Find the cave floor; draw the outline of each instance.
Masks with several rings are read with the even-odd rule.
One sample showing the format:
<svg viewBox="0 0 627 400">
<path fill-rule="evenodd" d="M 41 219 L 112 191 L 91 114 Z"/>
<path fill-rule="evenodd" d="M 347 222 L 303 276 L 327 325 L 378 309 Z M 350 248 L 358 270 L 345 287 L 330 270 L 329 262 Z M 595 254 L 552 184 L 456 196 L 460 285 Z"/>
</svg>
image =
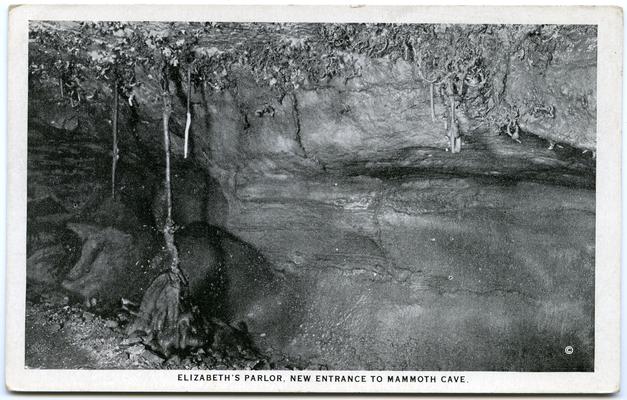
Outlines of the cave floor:
<svg viewBox="0 0 627 400">
<path fill-rule="evenodd" d="M 46 292 L 33 296 L 31 292 L 26 305 L 25 366 L 31 369 L 175 369 L 192 370 L 207 369 L 230 370 L 294 369 L 321 368 L 321 366 L 298 364 L 280 356 L 266 357 L 251 357 L 247 355 L 214 350 L 210 348 L 196 349 L 184 355 L 174 355 L 167 359 L 151 351 L 140 342 L 139 338 L 130 338 L 124 333 L 123 322 L 116 317 L 100 315 L 94 310 L 87 310 L 83 305 L 71 304 L 66 296 L 55 288 L 48 287 Z"/>
</svg>

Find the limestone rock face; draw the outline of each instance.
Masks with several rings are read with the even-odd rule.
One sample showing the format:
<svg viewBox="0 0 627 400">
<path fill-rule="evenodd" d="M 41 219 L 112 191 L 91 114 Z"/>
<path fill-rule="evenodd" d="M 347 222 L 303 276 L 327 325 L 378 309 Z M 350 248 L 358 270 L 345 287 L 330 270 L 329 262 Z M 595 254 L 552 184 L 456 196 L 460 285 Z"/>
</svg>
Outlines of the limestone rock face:
<svg viewBox="0 0 627 400">
<path fill-rule="evenodd" d="M 376 159 L 387 153 L 413 147 L 432 148 L 446 148 L 446 143 L 442 105 L 439 98 L 435 96 L 436 121 L 431 121 L 429 88 L 418 76 L 414 68 L 403 62 L 394 64 L 375 60 L 365 68 L 361 77 L 350 80 L 345 85 L 337 84 L 333 86 L 304 91 L 298 94 L 296 109 L 303 146 L 309 155 L 317 159 L 324 165 L 330 164 L 337 167 L 356 161 Z"/>
<path fill-rule="evenodd" d="M 445 149 L 447 145 L 444 125 L 447 105 L 437 89 L 434 98 L 435 122 L 431 119 L 429 85 L 420 78 L 415 66 L 405 61 L 360 56 L 361 74 L 354 77 L 339 77 L 317 85 L 303 86 L 293 94 L 282 96 L 255 82 L 248 69 L 242 68 L 233 73 L 234 87 L 217 93 L 202 85 L 195 86 L 191 92 L 192 120 L 190 146 L 190 161 L 217 179 L 247 170 L 279 175 L 296 172 L 315 173 L 325 169 L 340 169 L 355 163 L 384 159 L 412 149 Z M 503 102 L 521 111 L 520 125 L 523 130 L 539 137 L 568 144 L 576 148 L 593 150 L 596 140 L 596 38 L 594 32 L 583 30 L 562 35 L 558 46 L 552 46 L 553 41 L 539 42 L 531 32 L 517 41 L 499 37 L 500 47 L 487 62 L 494 66 L 493 90 L 491 107 L 499 108 Z M 152 71 L 137 69 L 137 79 L 143 83 L 134 89 L 132 107 L 124 101 L 120 109 L 120 139 L 121 163 L 148 160 L 162 164 L 161 137 L 161 91 Z M 181 77 L 173 79 L 170 86 L 173 110 L 169 121 L 174 162 L 182 161 L 186 98 Z M 476 111 L 459 106 L 458 113 L 464 136 L 485 136 L 486 121 L 478 119 Z M 58 126 L 74 134 L 81 129 L 109 143 L 110 137 L 108 108 L 93 115 L 105 123 L 83 124 L 82 128 Z M 55 127 L 39 93 L 34 91 L 32 121 Z M 57 100 L 53 105 L 56 120 L 72 121 L 78 110 L 71 107 L 63 108 Z M 99 91 L 105 95 L 111 91 L 103 84 Z M 89 84 L 91 91 L 98 82 Z"/>
<path fill-rule="evenodd" d="M 558 142 L 563 142 L 584 149 L 595 150 L 596 140 L 597 46 L 595 37 L 580 35 L 572 35 L 565 47 L 559 45 L 550 58 L 529 56 L 521 59 L 517 54 L 510 57 L 510 65 L 506 88 L 506 96 L 507 101 L 529 111 L 523 117 L 521 121 L 522 128 L 539 136 Z"/>
<path fill-rule="evenodd" d="M 131 232 L 140 226 L 140 221 L 132 210 L 121 202 L 112 200 L 109 196 L 108 198 L 103 199 L 93 211 L 89 213 L 89 217 L 83 217 L 96 225 L 104 227 L 113 227 L 122 231 Z"/>
<path fill-rule="evenodd" d="M 259 342 L 341 368 L 459 368 L 460 363 L 467 369 L 541 368 L 542 353 L 572 341 L 583 352 L 572 364 L 584 368 L 594 340 L 591 332 L 593 286 L 586 285 L 594 275 L 594 192 L 540 184 L 486 185 L 471 179 L 410 179 L 394 182 L 358 177 L 349 179 L 310 181 L 261 181 L 238 187 L 237 202 L 231 202 L 226 229 L 257 247 L 275 269 L 274 275 L 283 275 L 273 296 L 251 294 L 234 319 L 245 319 L 255 334 L 267 333 Z M 505 350 L 528 334 L 561 338 L 540 348 L 527 342 L 519 345 L 526 357 L 515 360 L 506 353 L 494 356 L 494 348 Z M 548 321 L 558 316 L 564 321 L 559 330 Z M 546 364 L 559 366 L 560 356 L 556 353 Z M 461 356 L 469 346 L 476 350 L 472 357 Z M 442 348 L 449 349 L 455 357 L 442 356 Z M 290 313 L 279 313 L 278 303 Z M 297 329 L 283 329 L 287 325 Z"/>
</svg>

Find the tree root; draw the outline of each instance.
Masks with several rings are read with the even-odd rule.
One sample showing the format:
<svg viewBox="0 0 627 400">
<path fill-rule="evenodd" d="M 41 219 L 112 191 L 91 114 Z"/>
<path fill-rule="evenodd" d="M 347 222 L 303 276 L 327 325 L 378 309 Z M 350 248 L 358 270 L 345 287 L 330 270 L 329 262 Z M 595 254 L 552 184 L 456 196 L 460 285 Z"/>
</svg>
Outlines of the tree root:
<svg viewBox="0 0 627 400">
<path fill-rule="evenodd" d="M 184 277 L 169 270 L 157 277 L 146 291 L 135 319 L 127 328 L 126 333 L 130 336 L 138 336 L 142 338 L 142 342 L 153 351 L 167 358 L 175 354 L 185 353 L 197 348 L 210 348 L 221 353 L 228 352 L 251 356 L 261 356 L 258 350 L 254 345 L 244 322 L 234 325 L 229 324 L 215 318 L 207 318 L 201 315 L 197 307 L 191 305 L 186 299 Z"/>
<path fill-rule="evenodd" d="M 514 120 L 515 121 L 510 121 L 507 125 L 506 130 L 509 137 L 513 140 L 520 144 L 521 142 L 519 139 L 519 127 L 516 121 Z"/>
<path fill-rule="evenodd" d="M 165 331 L 177 326 L 179 317 L 182 312 L 182 280 L 175 272 L 169 271 L 158 276 L 152 283 L 144 295 L 142 300 L 137 318 L 128 326 L 127 331 L 128 335 L 139 334 L 143 336 L 159 335 L 161 331 Z"/>
</svg>

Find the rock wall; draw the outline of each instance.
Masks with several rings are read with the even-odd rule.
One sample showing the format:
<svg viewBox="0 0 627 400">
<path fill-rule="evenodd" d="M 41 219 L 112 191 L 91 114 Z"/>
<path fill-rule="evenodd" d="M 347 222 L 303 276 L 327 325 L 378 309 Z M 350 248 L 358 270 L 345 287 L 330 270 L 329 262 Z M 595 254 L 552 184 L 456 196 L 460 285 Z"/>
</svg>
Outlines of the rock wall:
<svg viewBox="0 0 627 400">
<path fill-rule="evenodd" d="M 282 274 L 307 282 L 298 293 L 279 291 L 277 303 L 288 303 L 289 319 L 300 321 L 297 329 L 288 330 L 275 322 L 287 316 L 277 313 L 277 320 L 257 319 L 255 309 L 273 310 L 265 295 L 249 301 L 233 317 L 246 320 L 254 333 L 265 336 L 269 347 L 286 346 L 293 356 L 306 356 L 341 369 L 441 369 L 535 370 L 561 368 L 566 361 L 570 368 L 585 369 L 590 368 L 593 343 L 594 195 L 591 191 L 534 184 L 497 186 L 481 184 L 473 180 L 407 180 L 391 183 L 372 179 L 356 178 L 322 182 L 264 181 L 240 187 L 231 205 L 226 229 L 256 246 Z M 564 359 L 563 346 L 574 345 L 580 350 L 576 359 Z M 520 353 L 510 354 L 515 347 Z"/>
<path fill-rule="evenodd" d="M 505 95 L 508 102 L 519 105 L 529 110 L 522 118 L 521 125 L 523 129 L 556 142 L 564 142 L 580 148 L 594 151 L 596 147 L 596 123 L 597 45 L 595 36 L 581 35 L 571 35 L 565 43 L 550 53 L 550 57 L 543 53 L 534 52 L 534 46 L 528 46 L 527 51 L 536 56 L 523 57 L 525 48 L 509 57 L 509 70 Z"/>
<path fill-rule="evenodd" d="M 595 148 L 596 139 L 595 38 L 579 38 L 539 66 L 519 57 L 512 49 L 503 76 L 502 96 L 509 105 L 549 107 L 519 121 L 524 133 L 520 146 L 505 136 L 496 136 L 478 121 L 468 121 L 461 154 L 447 153 L 442 98 L 435 96 L 436 121 L 430 119 L 429 88 L 417 78 L 415 69 L 405 62 L 366 58 L 361 77 L 335 80 L 279 98 L 241 71 L 235 88 L 218 94 L 197 86 L 192 93 L 191 158 L 182 159 L 185 96 L 178 81 L 171 84 L 174 103 L 171 126 L 174 173 L 174 217 L 179 224 L 206 222 L 234 236 L 232 242 L 222 242 L 228 279 L 221 288 L 226 306 L 219 311 L 231 320 L 245 320 L 261 349 L 314 360 L 338 369 L 589 370 L 593 368 L 595 161 L 580 151 Z M 159 88 L 141 78 L 132 107 L 122 107 L 121 159 L 120 178 L 136 209 L 147 208 L 160 184 L 162 163 Z M 49 116 L 41 106 L 45 99 L 33 97 L 29 113 L 39 126 L 57 126 L 72 135 L 88 130 L 106 173 L 108 128 L 105 111 L 93 125 L 75 123 L 60 110 Z M 49 190 L 68 202 L 78 193 L 35 179 L 44 167 L 29 162 L 29 190 Z M 193 250 L 198 243 L 186 237 L 190 265 L 215 256 L 211 249 Z M 50 146 L 29 146 L 29 158 Z M 101 173 L 96 180 L 106 187 L 108 175 Z M 575 354 L 566 357 L 563 348 L 571 345 Z M 545 139 L 563 144 L 554 150 Z"/>
</svg>

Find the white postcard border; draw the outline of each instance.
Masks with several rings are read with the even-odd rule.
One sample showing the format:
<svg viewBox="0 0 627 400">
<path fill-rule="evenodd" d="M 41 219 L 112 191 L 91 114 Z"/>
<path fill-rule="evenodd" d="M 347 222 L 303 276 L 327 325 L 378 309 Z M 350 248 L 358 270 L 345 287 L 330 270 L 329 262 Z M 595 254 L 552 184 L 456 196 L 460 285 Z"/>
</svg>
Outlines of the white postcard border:
<svg viewBox="0 0 627 400">
<path fill-rule="evenodd" d="M 9 389 L 17 391 L 107 391 L 239 392 L 470 393 L 593 393 L 617 391 L 620 377 L 620 261 L 621 229 L 621 120 L 623 15 L 621 8 L 582 6 L 573 7 L 419 6 L 378 7 L 374 6 L 163 6 L 29 6 L 14 7 L 9 14 L 9 101 L 7 195 L 6 382 Z M 366 22 L 473 23 L 532 24 L 598 24 L 596 235 L 595 303 L 595 372 L 551 373 L 502 372 L 358 371 L 190 371 L 156 370 L 36 370 L 24 368 L 26 261 L 26 183 L 28 68 L 28 20 L 113 20 L 168 21 L 201 20 L 244 22 Z M 297 374 L 319 375 L 366 376 L 366 383 L 311 383 L 244 382 L 245 375 L 281 376 L 284 381 Z M 435 376 L 436 383 L 395 384 L 386 382 L 387 376 Z M 201 374 L 230 374 L 232 381 L 184 381 L 178 375 L 189 376 L 190 372 Z M 464 376 L 466 383 L 442 383 L 442 376 Z M 382 376 L 383 383 L 376 383 L 377 376 Z"/>
</svg>

